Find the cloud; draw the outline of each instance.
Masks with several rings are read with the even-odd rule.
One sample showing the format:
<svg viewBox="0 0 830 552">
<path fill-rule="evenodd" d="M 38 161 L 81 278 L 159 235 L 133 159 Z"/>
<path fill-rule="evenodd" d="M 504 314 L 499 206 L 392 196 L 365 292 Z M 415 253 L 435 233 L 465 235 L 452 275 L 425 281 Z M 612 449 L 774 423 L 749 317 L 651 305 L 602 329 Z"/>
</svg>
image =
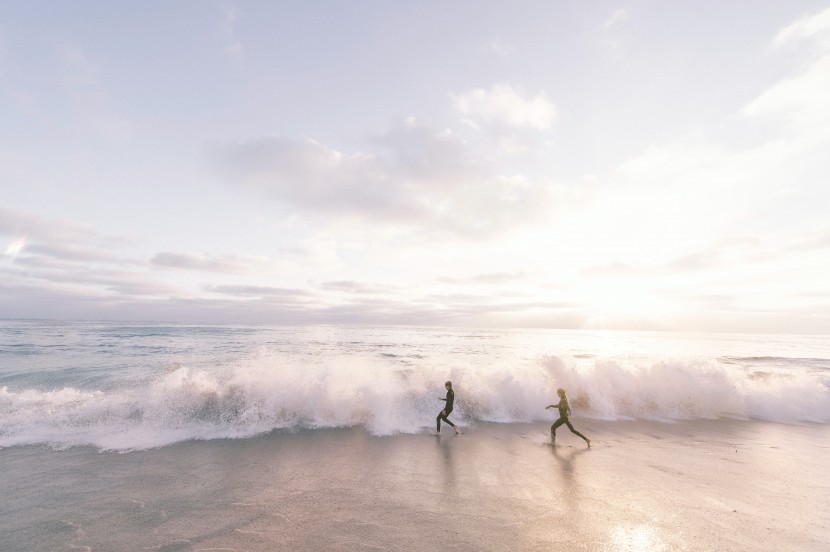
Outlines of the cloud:
<svg viewBox="0 0 830 552">
<path fill-rule="evenodd" d="M 130 241 L 123 238 L 99 235 L 91 226 L 65 220 L 49 219 L 26 212 L 0 208 L 0 236 L 8 236 L 12 240 L 7 246 L 6 256 L 13 259 L 14 264 L 36 268 L 67 269 L 80 264 L 99 264 L 120 265 L 138 262 L 126 259 L 114 253 L 114 247 L 119 251 Z"/>
<path fill-rule="evenodd" d="M 736 297 L 730 294 L 716 294 L 690 294 L 685 297 L 692 302 L 702 303 L 709 307 L 721 309 L 730 307 L 734 304 Z"/>
<path fill-rule="evenodd" d="M 256 285 L 244 283 L 237 285 L 196 284 L 189 275 L 172 275 L 169 270 L 241 275 L 259 279 L 277 274 L 296 273 L 300 262 L 307 267 L 333 266 L 329 240 L 307 240 L 292 250 L 286 250 L 285 259 L 274 260 L 266 257 L 247 255 L 217 255 L 161 252 L 149 258 L 125 258 L 115 253 L 123 251 L 126 240 L 98 235 L 92 227 L 61 220 L 53 220 L 14 210 L 0 209 L 0 236 L 11 237 L 2 258 L 10 260 L 0 264 L 0 279 L 15 296 L 8 298 L 9 313 L 23 313 L 26 309 L 20 298 L 27 297 L 36 302 L 57 301 L 53 307 L 47 304 L 31 305 L 31 316 L 52 312 L 54 316 L 63 316 L 73 308 L 77 315 L 129 317 L 130 310 L 118 311 L 118 306 L 128 304 L 132 301 L 147 301 L 145 308 L 134 304 L 135 311 L 150 316 L 153 305 L 165 311 L 173 301 L 183 301 L 193 306 L 200 297 L 207 301 L 202 305 L 212 312 L 209 294 L 225 295 L 238 302 L 258 301 L 263 305 L 298 308 L 301 301 L 308 301 L 312 295 L 301 290 Z M 26 238 L 17 238 L 25 231 Z"/>
<path fill-rule="evenodd" d="M 458 294 L 454 295 L 432 295 L 421 300 L 424 310 L 428 310 L 439 323 L 475 327 L 505 326 L 526 327 L 581 327 L 585 319 L 584 314 L 579 313 L 579 305 L 573 302 L 541 301 L 534 299 L 523 301 L 507 301 L 495 299 L 490 295 Z"/>
<path fill-rule="evenodd" d="M 270 301 L 278 301 L 282 303 L 306 303 L 313 295 L 307 290 L 267 286 L 245 285 L 209 285 L 203 287 L 208 292 L 238 297 L 264 299 Z"/>
<path fill-rule="evenodd" d="M 21 259 L 12 266 L 2 270 L 3 278 L 9 286 L 22 290 L 47 290 L 67 296 L 109 298 L 140 296 L 165 297 L 187 295 L 182 288 L 164 282 L 144 270 L 130 270 L 84 262 L 74 262 L 46 257 L 35 256 Z"/>
<path fill-rule="evenodd" d="M 26 248 L 27 253 L 36 254 L 61 260 L 83 262 L 97 262 L 110 263 L 119 262 L 118 258 L 109 252 L 96 248 L 81 245 L 66 243 L 35 243 Z"/>
<path fill-rule="evenodd" d="M 83 275 L 76 283 L 91 287 L 99 286 L 105 289 L 120 299 L 127 299 L 131 297 L 142 298 L 153 298 L 164 299 L 188 294 L 181 288 L 157 279 L 154 275 L 141 271 L 111 270 L 101 272 L 92 270 L 88 275 Z"/>
<path fill-rule="evenodd" d="M 410 218 L 417 215 L 422 208 L 413 195 L 405 192 L 414 183 L 393 178 L 389 171 L 394 171 L 373 155 L 348 155 L 311 140 L 297 140 L 286 138 L 265 138 L 222 148 L 216 152 L 223 172 L 235 183 L 266 196 L 306 210 L 325 212 L 348 212 L 391 218 Z"/>
<path fill-rule="evenodd" d="M 526 224 L 548 208 L 558 191 L 550 182 L 530 180 L 520 175 L 498 175 L 473 156 L 468 145 L 450 130 L 433 128 L 409 119 L 404 123 L 369 139 L 372 152 L 344 153 L 313 140 L 297 140 L 286 138 L 267 138 L 213 148 L 212 153 L 218 168 L 230 184 L 241 187 L 323 222 L 330 223 L 337 218 L 347 218 L 370 225 L 376 231 L 379 225 L 423 236 L 446 237 L 450 235 L 472 238 L 491 235 L 495 232 Z"/>
<path fill-rule="evenodd" d="M 30 282 L 11 281 L 4 277 L 0 282 L 0 312 L 9 317 L 26 318 L 99 319 L 165 321 L 178 322 L 267 322 L 256 309 L 251 309 L 250 304 L 236 300 L 208 300 L 191 296 L 161 284 L 155 288 L 152 282 L 124 279 L 117 281 L 108 293 L 97 287 L 60 285 L 60 283 L 36 281 Z M 287 317 L 278 312 L 272 315 L 271 319 L 288 321 Z"/>
<path fill-rule="evenodd" d="M 759 239 L 749 236 L 743 236 L 720 240 L 718 243 L 704 250 L 688 254 L 670 261 L 666 266 L 671 269 L 678 270 L 696 270 L 720 267 L 725 264 L 743 262 L 750 260 L 756 254 L 761 243 Z"/>
<path fill-rule="evenodd" d="M 830 96 L 827 92 L 830 88 L 830 8 L 816 14 L 804 17 L 785 28 L 775 37 L 772 45 L 780 49 L 790 45 L 806 43 L 813 46 L 816 54 L 800 72 L 778 83 L 767 90 L 743 108 L 742 114 L 749 117 L 767 117 L 784 121 L 793 125 L 801 131 L 819 126 L 824 132 L 830 124 Z"/>
<path fill-rule="evenodd" d="M 344 292 L 352 294 L 372 295 L 373 294 L 384 294 L 395 291 L 395 287 L 383 284 L 368 283 L 349 280 L 342 280 L 340 281 L 330 281 L 324 282 L 319 286 L 324 290 Z"/>
<path fill-rule="evenodd" d="M 637 267 L 625 262 L 617 261 L 588 267 L 582 271 L 583 276 L 591 278 L 596 277 L 604 278 L 611 277 L 611 278 L 618 277 L 642 275 L 647 269 L 641 267 Z"/>
<path fill-rule="evenodd" d="M 820 46 L 824 49 L 830 49 L 830 8 L 827 8 L 822 11 L 814 14 L 804 16 L 781 30 L 776 36 L 773 41 L 773 45 L 777 47 L 785 47 L 793 43 L 806 39 L 817 39 Z"/>
<path fill-rule="evenodd" d="M 455 285 L 484 284 L 503 284 L 525 280 L 526 277 L 520 273 L 502 272 L 488 273 L 479 274 L 467 277 L 440 277 L 435 280 L 441 283 Z"/>
<path fill-rule="evenodd" d="M 272 261 L 266 257 L 238 255 L 203 255 L 168 252 L 161 252 L 152 257 L 150 261 L 152 265 L 165 268 L 181 270 L 192 270 L 209 272 L 232 273 L 250 273 L 257 272 L 272 266 Z"/>
<path fill-rule="evenodd" d="M 21 281 L 5 277 L 0 280 L 0 309 L 6 316 L 23 317 L 102 319 L 121 319 L 188 322 L 305 324 L 320 323 L 383 324 L 441 324 L 452 323 L 493 325 L 501 312 L 520 313 L 522 305 L 515 302 L 488 306 L 458 299 L 443 303 L 434 298 L 389 299 L 375 296 L 358 295 L 348 302 L 333 304 L 319 301 L 314 292 L 301 289 L 251 285 L 210 285 L 202 287 L 209 295 L 191 294 L 134 274 L 131 279 L 128 275 L 112 273 L 99 279 L 95 283 L 109 282 L 114 286 L 104 293 L 99 287 L 70 285 L 68 275 L 64 275 L 67 281 Z"/>
<path fill-rule="evenodd" d="M 669 262 L 667 266 L 672 269 L 681 270 L 695 270 L 718 267 L 721 263 L 720 255 L 716 252 L 712 251 L 706 251 L 687 255 Z"/>
<path fill-rule="evenodd" d="M 521 89 L 517 89 L 509 84 L 498 84 L 488 89 L 474 89 L 452 96 L 455 107 L 461 116 L 474 124 L 481 123 L 509 127 L 542 130 L 550 129 L 557 115 L 557 107 L 546 99 L 544 93 L 540 93 L 532 98 L 526 98 Z"/>
<path fill-rule="evenodd" d="M 787 249 L 794 251 L 810 251 L 830 248 L 830 230 L 826 230 L 822 231 L 817 231 L 796 237 L 792 242 L 788 244 Z"/>
<path fill-rule="evenodd" d="M 751 117 L 765 117 L 776 118 L 801 128 L 808 127 L 827 126 L 830 122 L 830 95 L 825 91 L 830 90 L 830 55 L 825 55 L 813 63 L 801 74 L 778 83 L 742 109 L 742 114 Z"/>
<path fill-rule="evenodd" d="M 30 241 L 62 242 L 86 240 L 93 239 L 96 235 L 91 226 L 64 220 L 47 219 L 31 213 L 8 209 L 0 207 L 0 235 L 15 236 L 26 235 Z"/>
<path fill-rule="evenodd" d="M 484 176 L 484 167 L 472 159 L 467 143 L 449 129 L 437 129 L 421 123 L 411 116 L 402 124 L 395 126 L 385 133 L 373 137 L 370 141 L 380 149 L 379 159 L 387 168 L 389 176 L 401 181 L 410 181 L 423 188 L 445 188 L 460 180 Z"/>
<path fill-rule="evenodd" d="M 621 176 L 630 181 L 634 181 L 641 185 L 651 185 L 664 186 L 669 182 L 680 180 L 686 181 L 691 180 L 688 176 L 698 173 L 702 169 L 708 169 L 729 161 L 728 154 L 721 149 L 709 143 L 702 132 L 695 132 L 672 143 L 657 145 L 651 144 L 639 155 L 625 162 L 615 170 L 616 175 Z"/>
</svg>

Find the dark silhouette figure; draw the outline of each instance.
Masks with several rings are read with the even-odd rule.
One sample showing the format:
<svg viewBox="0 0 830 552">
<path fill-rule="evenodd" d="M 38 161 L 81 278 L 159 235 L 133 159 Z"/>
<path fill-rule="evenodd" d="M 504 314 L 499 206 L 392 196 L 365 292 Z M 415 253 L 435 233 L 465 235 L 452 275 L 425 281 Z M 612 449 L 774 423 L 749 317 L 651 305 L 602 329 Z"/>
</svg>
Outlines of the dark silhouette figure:
<svg viewBox="0 0 830 552">
<path fill-rule="evenodd" d="M 545 409 L 558 408 L 560 417 L 551 427 L 551 432 L 552 444 L 555 445 L 556 437 L 556 429 L 565 423 L 571 432 L 585 440 L 590 449 L 590 439 L 589 439 L 575 429 L 569 421 L 570 410 L 565 390 L 560 388 L 556 391 L 560 398 L 559 404 L 553 405 L 549 405 Z"/>
<path fill-rule="evenodd" d="M 439 400 L 446 401 L 446 407 L 437 415 L 436 422 L 437 432 L 440 433 L 442 420 L 452 427 L 457 435 L 461 433 L 458 429 L 448 418 L 453 409 L 454 397 L 454 392 L 452 389 L 452 384 L 450 380 L 445 383 L 445 388 L 447 389 L 446 398 L 439 397 Z"/>
</svg>

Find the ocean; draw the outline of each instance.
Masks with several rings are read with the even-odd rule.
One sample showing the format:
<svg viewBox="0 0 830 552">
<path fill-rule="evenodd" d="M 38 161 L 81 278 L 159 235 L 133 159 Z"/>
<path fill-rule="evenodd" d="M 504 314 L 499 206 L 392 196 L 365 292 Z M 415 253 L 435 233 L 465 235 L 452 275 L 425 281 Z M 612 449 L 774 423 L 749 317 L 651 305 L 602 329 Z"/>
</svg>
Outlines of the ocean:
<svg viewBox="0 0 830 552">
<path fill-rule="evenodd" d="M 465 426 L 482 421 L 503 423 L 530 422 L 549 418 L 543 407 L 558 400 L 555 389 L 566 388 L 573 410 L 582 418 L 604 420 L 755 419 L 797 424 L 830 422 L 830 340 L 820 336 L 792 336 L 600 332 L 596 331 L 484 330 L 433 328 L 298 327 L 171 325 L 143 323 L 24 321 L 0 321 L 0 447 L 41 444 L 59 448 L 88 444 L 102 450 L 140 450 L 194 439 L 245 438 L 279 429 L 313 430 L 322 428 L 361 427 L 374 436 L 422 432 L 432 427 L 445 380 L 452 380 L 459 400 L 454 417 Z"/>
<path fill-rule="evenodd" d="M 826 440 L 830 418 L 830 340 L 822 336 L 703 334 L 561 330 L 319 326 L 234 326 L 77 321 L 0 320 L 0 483 L 6 490 L 0 517 L 1 550 L 122 550 L 423 549 L 535 550 L 560 542 L 540 504 L 553 511 L 565 492 L 569 512 L 586 507 L 588 490 L 573 487 L 574 462 L 592 467 L 595 479 L 619 480 L 632 462 L 660 468 L 641 476 L 654 483 L 686 461 L 685 478 L 671 479 L 680 494 L 711 484 L 710 461 L 738 480 L 745 469 L 770 479 L 791 462 L 783 442 L 798 453 L 797 465 L 820 474 L 828 459 Z M 670 523 L 621 524 L 590 531 L 563 522 L 562 528 L 581 535 L 584 550 L 763 550 L 767 542 L 748 528 L 746 540 L 723 544 L 688 537 L 705 533 L 727 500 L 719 497 L 682 538 L 670 536 Z M 800 549 L 822 550 L 830 534 L 827 485 L 805 480 L 762 491 L 744 490 L 738 501 L 772 500 L 796 503 L 802 525 L 806 507 L 814 518 Z M 595 441 L 588 457 L 564 427 L 552 462 L 547 434 L 560 386 L 567 390 L 575 425 Z M 464 433 L 457 441 L 444 434 L 431 445 L 446 380 L 452 380 L 457 402 L 451 418 Z M 539 519 L 531 541 L 518 538 L 511 523 L 524 507 Z M 507 507 L 484 511 L 480 500 L 511 481 Z M 756 448 L 771 457 L 755 456 L 732 474 L 734 452 Z M 453 530 L 434 542 L 422 533 L 449 516 Z M 655 499 L 654 510 L 678 508 L 671 495 L 661 500 L 644 495 L 641 504 Z M 593 505 L 611 518 L 631 516 L 631 509 Z M 505 473 L 528 461 L 521 479 Z M 387 530 L 380 519 L 399 511 Z M 169 479 L 168 466 L 176 464 L 180 478 Z M 552 477 L 545 491 L 534 490 L 539 481 Z M 469 535 L 458 528 L 467 524 L 480 529 Z M 331 537 L 332 524 L 342 528 L 342 536 Z"/>
</svg>

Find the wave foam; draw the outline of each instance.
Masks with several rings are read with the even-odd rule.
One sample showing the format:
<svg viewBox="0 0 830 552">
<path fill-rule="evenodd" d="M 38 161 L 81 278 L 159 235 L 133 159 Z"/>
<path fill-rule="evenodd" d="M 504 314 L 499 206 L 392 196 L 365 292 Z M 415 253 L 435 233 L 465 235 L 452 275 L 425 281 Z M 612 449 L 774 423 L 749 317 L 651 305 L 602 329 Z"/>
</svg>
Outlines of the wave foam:
<svg viewBox="0 0 830 552">
<path fill-rule="evenodd" d="M 362 426 L 375 435 L 418 432 L 433 427 L 435 416 L 442 407 L 443 381 L 453 379 L 458 401 L 453 417 L 463 425 L 480 421 L 508 423 L 550 420 L 553 415 L 543 407 L 557 401 L 555 389 L 566 387 L 575 417 L 609 420 L 651 419 L 664 421 L 726 417 L 794 423 L 830 421 L 830 376 L 824 371 L 754 372 L 726 364 L 697 361 L 665 361 L 640 365 L 605 359 L 566 362 L 553 356 L 511 367 L 408 367 L 359 364 L 347 357 L 300 363 L 297 359 L 265 355 L 217 372 L 176 366 L 145 388 L 108 391 L 83 391 L 69 387 L 51 391 L 0 389 L 0 447 L 46 443 L 59 448 L 87 444 L 108 450 L 131 450 L 162 446 L 184 440 L 247 437 L 278 429 Z"/>
</svg>

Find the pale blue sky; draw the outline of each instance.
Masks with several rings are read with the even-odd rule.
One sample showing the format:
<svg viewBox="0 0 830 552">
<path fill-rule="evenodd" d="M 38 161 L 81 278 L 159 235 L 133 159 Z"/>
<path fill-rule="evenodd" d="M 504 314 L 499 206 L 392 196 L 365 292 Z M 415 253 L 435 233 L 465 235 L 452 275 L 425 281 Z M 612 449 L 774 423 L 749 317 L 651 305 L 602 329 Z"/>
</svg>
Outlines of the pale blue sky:
<svg viewBox="0 0 830 552">
<path fill-rule="evenodd" d="M 827 333 L 830 329 L 830 160 L 830 7 L 825 1 L 718 2 L 3 2 L 0 13 L 0 317 L 108 318 L 241 323 L 385 323 Z"/>
</svg>

